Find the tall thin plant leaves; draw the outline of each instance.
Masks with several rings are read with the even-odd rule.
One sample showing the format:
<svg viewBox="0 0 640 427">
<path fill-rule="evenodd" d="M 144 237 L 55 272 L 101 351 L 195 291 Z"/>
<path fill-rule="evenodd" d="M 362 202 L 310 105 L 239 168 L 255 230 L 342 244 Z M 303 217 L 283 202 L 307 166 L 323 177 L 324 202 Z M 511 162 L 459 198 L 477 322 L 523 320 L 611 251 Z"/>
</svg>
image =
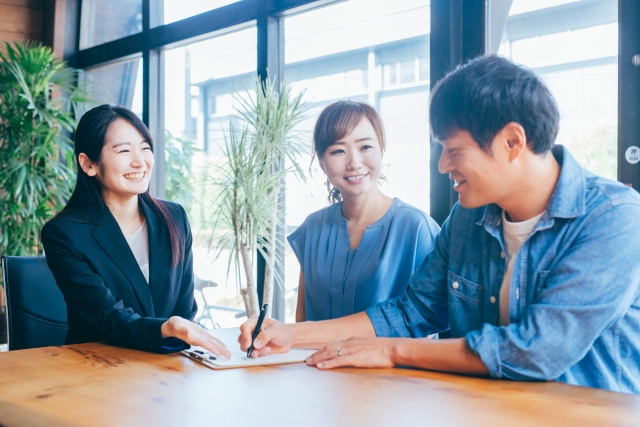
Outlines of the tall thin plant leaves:
<svg viewBox="0 0 640 427">
<path fill-rule="evenodd" d="M 76 126 L 76 119 L 73 112 L 76 106 L 87 101 L 87 93 L 76 85 L 76 71 L 68 67 L 54 56 L 51 49 L 37 42 L 6 44 L 0 51 L 0 255 L 29 255 L 40 253 L 39 232 L 45 222 L 64 206 L 71 193 L 74 180 L 72 143 L 69 137 Z"/>
<path fill-rule="evenodd" d="M 290 86 L 285 83 L 278 87 L 267 79 L 263 82 L 257 77 L 255 96 L 248 90 L 234 98 L 240 106 L 237 118 L 230 120 L 221 148 L 228 162 L 212 166 L 207 182 L 212 185 L 212 213 L 207 223 L 214 231 L 208 247 L 218 253 L 225 250 L 230 252 L 228 273 L 232 264 L 237 272 L 236 283 L 244 300 L 248 316 L 258 312 L 257 286 L 254 275 L 254 255 L 259 251 L 266 261 L 264 301 L 269 301 L 273 292 L 274 284 L 282 287 L 284 282 L 276 253 L 276 230 L 284 225 L 283 219 L 278 213 L 278 204 L 287 174 L 294 173 L 300 180 L 305 181 L 305 175 L 298 162 L 301 156 L 309 155 L 309 149 L 300 132 L 295 131 L 296 126 L 307 117 L 308 105 L 303 99 L 305 93 L 293 94 Z M 239 277 L 242 270 L 245 277 Z M 241 122 L 239 126 L 233 122 Z"/>
</svg>

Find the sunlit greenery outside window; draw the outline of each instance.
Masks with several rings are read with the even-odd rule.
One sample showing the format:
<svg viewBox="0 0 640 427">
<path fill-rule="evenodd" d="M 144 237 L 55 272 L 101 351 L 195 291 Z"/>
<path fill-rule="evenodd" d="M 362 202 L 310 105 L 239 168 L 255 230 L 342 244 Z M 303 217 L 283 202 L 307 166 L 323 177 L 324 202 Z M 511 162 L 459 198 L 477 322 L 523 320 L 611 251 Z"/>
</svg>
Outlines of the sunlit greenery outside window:
<svg viewBox="0 0 640 427">
<path fill-rule="evenodd" d="M 583 166 L 594 173 L 615 180 L 617 176 L 618 70 L 618 0 L 542 0 L 533 2 L 529 0 L 512 0 L 499 42 L 497 53 L 532 69 L 545 80 L 558 103 L 561 119 L 557 143 L 565 145 Z M 494 8 L 488 9 L 495 19 L 500 19 L 501 7 L 508 6 L 510 2 L 493 0 Z"/>
</svg>

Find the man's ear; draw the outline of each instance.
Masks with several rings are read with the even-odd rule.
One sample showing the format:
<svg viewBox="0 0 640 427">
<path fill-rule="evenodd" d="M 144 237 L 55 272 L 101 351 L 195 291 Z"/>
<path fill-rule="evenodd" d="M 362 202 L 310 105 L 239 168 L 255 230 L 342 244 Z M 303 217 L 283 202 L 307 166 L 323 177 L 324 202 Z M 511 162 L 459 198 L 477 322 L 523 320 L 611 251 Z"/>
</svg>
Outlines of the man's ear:
<svg viewBox="0 0 640 427">
<path fill-rule="evenodd" d="M 523 127 L 519 123 L 513 122 L 509 122 L 500 132 L 500 133 L 506 143 L 506 148 L 508 151 L 509 160 L 512 161 L 518 157 L 527 147 L 527 142 L 526 133 Z"/>
<path fill-rule="evenodd" d="M 86 174 L 91 177 L 95 176 L 98 173 L 94 164 L 88 157 L 85 153 L 80 153 L 78 158 L 80 166 L 85 173 Z"/>
</svg>

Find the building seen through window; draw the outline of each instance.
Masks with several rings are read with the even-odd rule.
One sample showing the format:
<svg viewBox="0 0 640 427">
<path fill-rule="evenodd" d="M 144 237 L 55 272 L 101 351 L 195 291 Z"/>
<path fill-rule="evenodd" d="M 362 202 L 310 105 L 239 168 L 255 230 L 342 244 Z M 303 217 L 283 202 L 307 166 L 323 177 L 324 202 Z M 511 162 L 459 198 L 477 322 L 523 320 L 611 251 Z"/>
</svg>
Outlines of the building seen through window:
<svg viewBox="0 0 640 427">
<path fill-rule="evenodd" d="M 615 180 L 617 176 L 618 64 L 618 2 L 614 0 L 556 0 L 534 1 L 526 0 L 494 1 L 488 12 L 493 20 L 491 28 L 497 32 L 488 36 L 493 40 L 492 53 L 497 53 L 532 69 L 546 81 L 558 104 L 561 117 L 559 134 L 556 142 L 565 145 L 582 165 L 592 172 Z"/>
<path fill-rule="evenodd" d="M 194 239 L 193 247 L 196 296 L 199 306 L 196 320 L 208 327 L 240 325 L 245 318 L 235 316 L 244 312 L 243 303 L 237 292 L 236 271 L 232 263 L 228 276 L 229 251 L 218 252 L 208 250 L 214 231 L 210 226 L 213 190 L 209 180 L 215 170 L 215 166 L 227 162 L 223 155 L 224 138 L 230 122 L 237 114 L 237 98 L 253 87 L 257 64 L 256 40 L 257 36 L 255 26 L 247 29 L 164 51 L 165 77 L 164 106 L 166 168 L 165 181 L 167 198 L 183 205 L 189 214 Z"/>
</svg>

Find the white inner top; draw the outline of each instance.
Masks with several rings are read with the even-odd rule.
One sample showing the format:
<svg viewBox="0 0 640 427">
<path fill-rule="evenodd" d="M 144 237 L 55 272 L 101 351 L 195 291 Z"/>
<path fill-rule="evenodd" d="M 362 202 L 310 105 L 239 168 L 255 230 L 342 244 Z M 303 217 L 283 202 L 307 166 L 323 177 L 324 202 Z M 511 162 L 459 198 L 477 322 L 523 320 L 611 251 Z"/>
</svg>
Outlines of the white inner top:
<svg viewBox="0 0 640 427">
<path fill-rule="evenodd" d="M 509 302 L 511 283 L 513 268 L 519 250 L 543 215 L 544 212 L 528 220 L 520 222 L 509 222 L 506 218 L 505 210 L 502 211 L 502 227 L 505 250 L 505 254 L 506 269 L 500 291 L 499 306 L 499 326 L 505 326 L 510 324 L 509 306 Z M 516 299 L 520 298 L 519 289 L 516 289 Z"/>
<path fill-rule="evenodd" d="M 147 282 L 149 284 L 149 256 L 148 233 L 147 223 L 145 219 L 139 229 L 130 235 L 124 235 Z"/>
</svg>

